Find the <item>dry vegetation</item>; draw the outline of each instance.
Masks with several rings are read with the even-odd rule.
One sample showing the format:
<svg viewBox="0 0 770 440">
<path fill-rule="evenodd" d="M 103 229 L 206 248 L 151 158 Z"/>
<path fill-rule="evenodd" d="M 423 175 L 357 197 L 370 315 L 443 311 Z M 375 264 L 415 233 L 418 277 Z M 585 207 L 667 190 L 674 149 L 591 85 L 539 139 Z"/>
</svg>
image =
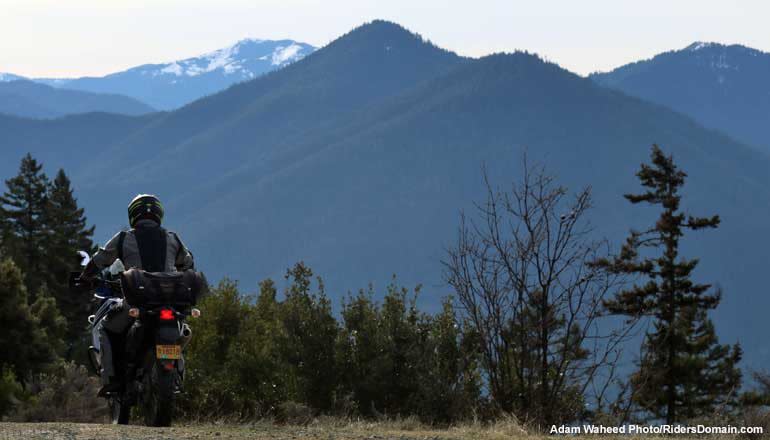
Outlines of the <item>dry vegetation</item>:
<svg viewBox="0 0 770 440">
<path fill-rule="evenodd" d="M 123 426 L 92 424 L 58 423 L 33 424 L 23 423 L 0 423 L 0 439 L 13 439 L 17 438 L 32 439 L 95 439 L 106 440 L 126 438 L 148 440 L 177 438 L 200 439 L 214 438 L 219 439 L 310 439 L 326 440 L 337 439 L 343 440 L 352 439 L 402 440 L 416 439 L 480 439 L 499 440 L 519 437 L 527 435 L 518 425 L 509 421 L 487 426 L 471 425 L 446 429 L 435 429 L 423 426 L 412 419 L 389 422 L 345 422 L 338 419 L 319 418 L 306 425 L 281 425 L 268 421 L 245 425 L 215 424 L 190 425 L 167 428 L 149 428 L 141 426 Z M 531 436 L 534 440 L 539 436 Z"/>
<path fill-rule="evenodd" d="M 351 440 L 356 439 L 379 440 L 505 440 L 518 439 L 537 440 L 556 437 L 530 433 L 514 419 L 505 419 L 492 424 L 468 424 L 444 429 L 432 428 L 421 424 L 413 418 L 383 422 L 348 421 L 329 417 L 319 417 L 304 425 L 281 425 L 269 419 L 250 424 L 193 424 L 164 428 L 150 428 L 142 426 L 122 426 L 99 424 L 57 423 L 0 423 L 0 439 L 48 439 L 52 440 L 89 439 L 109 440 L 120 439 L 158 440 L 179 438 L 192 439 L 261 439 L 284 440 L 310 439 L 315 440 Z M 617 436 L 625 440 L 653 440 L 663 437 L 649 436 Z M 739 437 L 725 436 L 709 436 L 704 438 L 719 440 Z M 592 438 L 612 439 L 616 436 L 593 436 Z M 578 439 L 591 437 L 568 436 L 564 438 Z M 686 439 L 689 437 L 675 437 L 679 439 Z"/>
</svg>

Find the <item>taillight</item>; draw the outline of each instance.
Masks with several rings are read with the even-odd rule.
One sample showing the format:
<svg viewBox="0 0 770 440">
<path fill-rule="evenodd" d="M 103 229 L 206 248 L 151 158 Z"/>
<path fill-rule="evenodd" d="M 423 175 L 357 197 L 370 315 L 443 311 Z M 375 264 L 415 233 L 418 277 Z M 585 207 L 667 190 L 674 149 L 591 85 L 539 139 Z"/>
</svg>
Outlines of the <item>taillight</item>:
<svg viewBox="0 0 770 440">
<path fill-rule="evenodd" d="M 167 309 L 161 309 L 160 312 L 159 316 L 160 320 L 173 320 L 175 319 L 173 310 Z"/>
</svg>

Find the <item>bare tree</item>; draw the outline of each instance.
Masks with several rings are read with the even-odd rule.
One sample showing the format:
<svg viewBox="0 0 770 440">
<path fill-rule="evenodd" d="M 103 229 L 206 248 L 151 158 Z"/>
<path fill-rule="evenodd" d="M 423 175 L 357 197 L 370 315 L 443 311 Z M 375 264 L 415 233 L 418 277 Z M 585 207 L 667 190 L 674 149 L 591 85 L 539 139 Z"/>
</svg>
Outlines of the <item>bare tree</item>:
<svg viewBox="0 0 770 440">
<path fill-rule="evenodd" d="M 476 205 L 477 217 L 470 219 L 462 214 L 456 245 L 448 250 L 448 258 L 444 263 L 446 280 L 455 290 L 463 317 L 478 338 L 490 395 L 498 408 L 543 425 L 582 418 L 588 393 L 601 405 L 620 356 L 620 344 L 628 333 L 628 328 L 608 330 L 601 325 L 604 298 L 619 286 L 621 279 L 589 264 L 609 252 L 605 242 L 592 240 L 592 231 L 585 215 L 591 207 L 591 188 L 586 188 L 572 196 L 540 167 L 532 167 L 523 159 L 524 177 L 507 192 L 495 190 L 484 169 L 487 197 L 485 203 Z"/>
</svg>

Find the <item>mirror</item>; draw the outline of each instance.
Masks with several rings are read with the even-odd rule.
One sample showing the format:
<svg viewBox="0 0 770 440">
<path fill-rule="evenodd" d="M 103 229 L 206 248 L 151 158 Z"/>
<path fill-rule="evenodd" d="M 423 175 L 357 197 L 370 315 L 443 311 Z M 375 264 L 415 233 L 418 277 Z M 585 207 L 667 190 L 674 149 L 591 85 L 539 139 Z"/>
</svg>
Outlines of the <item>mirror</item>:
<svg viewBox="0 0 770 440">
<path fill-rule="evenodd" d="M 114 276 L 119 274 L 125 271 L 126 270 L 124 265 L 120 259 L 116 259 L 114 263 L 109 267 L 109 273 Z"/>
<path fill-rule="evenodd" d="M 78 254 L 81 258 L 81 266 L 84 267 L 89 263 L 91 259 L 90 255 L 86 252 L 81 250 L 82 251 L 78 251 Z"/>
</svg>

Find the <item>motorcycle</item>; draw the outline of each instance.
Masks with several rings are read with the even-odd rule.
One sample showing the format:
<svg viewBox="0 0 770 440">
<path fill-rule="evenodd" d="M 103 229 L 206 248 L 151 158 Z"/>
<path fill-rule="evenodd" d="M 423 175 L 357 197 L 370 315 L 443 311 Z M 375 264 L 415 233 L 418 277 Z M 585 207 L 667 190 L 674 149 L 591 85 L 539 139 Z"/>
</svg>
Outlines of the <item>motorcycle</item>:
<svg viewBox="0 0 770 440">
<path fill-rule="evenodd" d="M 105 393 L 113 424 L 129 424 L 132 407 L 139 406 L 143 415 L 145 424 L 149 426 L 171 426 L 176 398 L 183 391 L 184 369 L 184 351 L 192 336 L 192 328 L 186 323 L 187 318 L 198 318 L 201 311 L 195 307 L 197 298 L 206 291 L 207 285 L 205 278 L 201 273 L 190 270 L 183 272 L 152 273 L 134 269 L 126 270 L 118 259 L 114 264 L 100 273 L 93 282 L 86 283 L 79 279 L 79 273 L 72 273 L 70 277 L 70 289 L 77 292 L 92 291 L 98 305 L 95 313 L 88 318 L 92 344 L 88 349 L 89 359 L 93 370 L 99 375 L 102 368 L 101 358 L 103 351 L 100 335 L 109 318 L 126 309 L 130 328 L 126 335 L 124 350 L 119 343 L 112 356 L 117 376 L 122 377 L 122 384 L 118 390 Z M 86 252 L 80 252 L 83 267 L 87 264 L 90 258 Z"/>
</svg>

